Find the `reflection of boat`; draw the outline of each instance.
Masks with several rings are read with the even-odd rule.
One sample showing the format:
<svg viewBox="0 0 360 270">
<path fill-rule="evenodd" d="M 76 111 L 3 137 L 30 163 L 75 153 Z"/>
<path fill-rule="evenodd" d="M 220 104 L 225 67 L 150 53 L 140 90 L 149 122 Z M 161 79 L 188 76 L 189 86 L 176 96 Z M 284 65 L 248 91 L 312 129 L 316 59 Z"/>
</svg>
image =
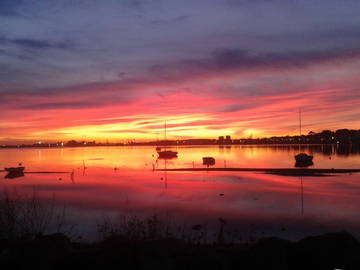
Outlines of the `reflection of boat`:
<svg viewBox="0 0 360 270">
<path fill-rule="evenodd" d="M 313 156 L 306 153 L 298 153 L 298 154 L 294 156 L 295 160 L 296 160 L 295 167 L 307 167 L 313 165 Z M 299 110 L 299 135 L 300 133 L 299 142 L 299 152 L 300 152 L 300 148 L 301 130 L 301 110 Z"/>
<path fill-rule="evenodd" d="M 303 181 L 302 176 L 300 176 L 301 186 L 301 215 L 305 214 L 304 213 L 304 201 L 303 186 Z"/>
<path fill-rule="evenodd" d="M 11 167 L 3 169 L 9 173 L 23 173 L 23 172 L 25 168 L 26 167 Z"/>
<path fill-rule="evenodd" d="M 307 156 L 310 157 L 311 157 L 311 159 L 309 158 L 309 160 L 297 161 L 295 163 L 295 167 L 305 167 L 312 166 L 314 164 L 312 160 L 312 157 L 313 156 Z"/>
<path fill-rule="evenodd" d="M 178 152 L 176 151 L 166 150 L 166 146 L 164 146 L 164 150 L 162 150 L 162 148 L 158 146 L 157 148 L 156 146 L 156 150 L 158 154 L 158 158 L 163 159 L 168 159 L 177 158 L 177 156 Z M 165 120 L 164 129 L 165 129 L 164 133 L 165 143 L 166 141 L 166 122 Z"/>
<path fill-rule="evenodd" d="M 8 172 L 7 176 L 6 174 L 4 178 L 7 178 L 11 179 L 21 177 L 25 176 L 24 175 L 23 171 L 19 171 L 21 172 Z"/>
</svg>

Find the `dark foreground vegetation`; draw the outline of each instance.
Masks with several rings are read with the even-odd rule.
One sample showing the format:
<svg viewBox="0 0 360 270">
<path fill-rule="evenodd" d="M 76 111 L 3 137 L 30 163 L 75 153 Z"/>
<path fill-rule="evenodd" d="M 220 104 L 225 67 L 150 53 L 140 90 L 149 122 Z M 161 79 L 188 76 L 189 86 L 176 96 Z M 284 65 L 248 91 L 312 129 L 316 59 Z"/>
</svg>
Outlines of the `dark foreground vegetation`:
<svg viewBox="0 0 360 270">
<path fill-rule="evenodd" d="M 199 224 L 191 227 L 191 233 L 187 234 L 180 228 L 176 234 L 168 225 L 163 223 L 155 216 L 144 219 L 133 217 L 123 217 L 116 223 L 105 220 L 98 224 L 98 229 L 100 240 L 93 243 L 85 243 L 74 240 L 63 220 L 63 210 L 57 215 L 51 202 L 45 204 L 37 199 L 36 194 L 28 198 L 4 196 L 0 201 L 0 269 L 111 269 L 167 269 L 346 269 L 360 269 L 360 242 L 347 232 L 330 233 L 318 236 L 307 237 L 299 241 L 295 242 L 279 238 L 260 238 L 252 241 L 232 242 L 224 237 L 224 228 L 227 222 L 220 218 L 215 240 L 210 242 L 206 239 L 207 228 Z"/>
<path fill-rule="evenodd" d="M 165 239 L 155 239 L 133 240 L 123 236 L 113 236 L 105 239 L 101 242 L 89 244 L 72 243 L 64 234 L 55 234 L 43 236 L 39 235 L 33 239 L 25 239 L 11 240 L 2 239 L 0 243 L 0 264 L 3 269 L 67 269 L 71 268 L 84 269 L 108 269 L 113 266 L 117 269 L 293 269 L 360 269 L 360 242 L 346 232 L 340 232 L 305 238 L 300 241 L 294 242 L 278 238 L 264 238 L 251 245 L 239 244 L 234 245 L 218 244 L 204 244 L 188 243 L 181 240 L 169 238 Z"/>
</svg>

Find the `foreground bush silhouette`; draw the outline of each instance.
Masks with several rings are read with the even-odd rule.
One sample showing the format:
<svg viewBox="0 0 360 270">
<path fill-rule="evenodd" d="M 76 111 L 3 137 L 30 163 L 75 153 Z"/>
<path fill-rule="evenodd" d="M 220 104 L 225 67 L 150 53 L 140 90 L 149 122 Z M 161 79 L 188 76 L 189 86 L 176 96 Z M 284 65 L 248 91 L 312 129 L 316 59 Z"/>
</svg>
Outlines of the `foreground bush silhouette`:
<svg viewBox="0 0 360 270">
<path fill-rule="evenodd" d="M 46 202 L 40 199 L 35 191 L 30 196 L 20 195 L 15 190 L 12 192 L 5 191 L 0 197 L 0 239 L 6 239 L 10 240 L 19 239 L 33 239 L 37 236 L 52 232 L 70 233 L 71 228 L 65 229 L 65 218 L 66 212 L 64 206 L 59 209 L 55 206 L 55 198 L 53 197 L 50 201 Z"/>
<path fill-rule="evenodd" d="M 120 269 L 337 269 L 360 269 L 360 243 L 346 231 L 305 238 L 297 242 L 293 242 L 278 238 L 262 238 L 258 243 L 250 245 L 242 245 L 194 244 L 175 239 L 134 240 L 113 236 L 97 243 L 87 244 L 76 243 L 72 242 L 63 234 L 55 234 L 37 237 L 31 240 L 22 240 L 1 242 L 0 265 L 12 269 L 26 269 L 33 267 L 40 269 L 72 269 L 97 268 L 106 269 L 112 267 Z"/>
<path fill-rule="evenodd" d="M 215 242 L 207 242 L 206 237 L 206 226 L 199 224 L 191 226 L 191 234 L 183 234 L 184 227 L 177 231 L 171 229 L 170 225 L 160 220 L 156 215 L 143 219 L 136 217 L 122 216 L 118 222 L 107 220 L 98 225 L 98 230 L 103 240 L 93 243 L 80 243 L 72 241 L 65 233 L 46 233 L 56 230 L 60 231 L 64 224 L 63 218 L 65 214 L 56 214 L 53 202 L 43 203 L 35 194 L 28 198 L 5 194 L 0 201 L 0 266 L 4 269 L 27 269 L 31 268 L 40 269 L 106 269 L 112 267 L 120 269 L 296 269 L 360 269 L 360 242 L 347 232 L 328 233 L 323 235 L 308 237 L 296 242 L 274 237 L 270 238 L 262 238 L 252 242 L 234 243 L 225 242 L 223 236 L 226 220 L 219 219 L 220 228 Z"/>
</svg>

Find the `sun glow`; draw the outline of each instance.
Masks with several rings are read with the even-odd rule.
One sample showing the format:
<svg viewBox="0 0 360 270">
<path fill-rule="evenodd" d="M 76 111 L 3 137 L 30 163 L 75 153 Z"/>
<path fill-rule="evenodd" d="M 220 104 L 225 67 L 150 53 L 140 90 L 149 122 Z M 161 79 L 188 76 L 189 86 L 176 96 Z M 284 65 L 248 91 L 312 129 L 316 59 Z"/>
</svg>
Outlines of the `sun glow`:
<svg viewBox="0 0 360 270">
<path fill-rule="evenodd" d="M 32 137 L 40 137 L 46 139 L 70 140 L 71 139 L 79 140 L 116 141 L 130 140 L 145 141 L 163 139 L 165 132 L 165 121 L 166 127 L 167 139 L 206 138 L 215 138 L 224 135 L 231 135 L 235 133 L 235 130 L 228 128 L 214 129 L 211 125 L 202 124 L 213 120 L 211 116 L 198 114 L 192 115 L 180 115 L 171 117 L 169 116 L 165 117 L 156 115 L 151 116 L 147 116 L 149 120 L 145 120 L 141 115 L 135 116 L 133 121 L 123 122 L 121 117 L 116 117 L 110 118 L 116 123 L 96 125 L 82 125 L 58 129 L 47 130 L 33 133 Z"/>
<path fill-rule="evenodd" d="M 260 136 L 261 135 L 265 135 L 262 133 L 264 132 L 258 129 L 253 129 L 253 128 L 251 129 L 247 129 L 243 131 L 243 133 L 244 137 L 248 137 L 255 138 Z"/>
</svg>

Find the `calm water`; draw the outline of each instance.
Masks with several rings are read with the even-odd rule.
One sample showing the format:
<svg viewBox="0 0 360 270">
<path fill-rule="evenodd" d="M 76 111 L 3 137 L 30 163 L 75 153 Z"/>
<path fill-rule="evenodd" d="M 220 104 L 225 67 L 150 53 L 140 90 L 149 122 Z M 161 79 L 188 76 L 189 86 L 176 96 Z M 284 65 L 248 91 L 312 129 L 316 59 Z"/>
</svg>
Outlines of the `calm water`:
<svg viewBox="0 0 360 270">
<path fill-rule="evenodd" d="M 158 159 L 154 147 L 104 147 L 48 149 L 10 149 L 0 150 L 0 167 L 15 166 L 21 161 L 28 171 L 75 171 L 72 179 L 69 174 L 27 174 L 23 177 L 14 179 L 4 179 L 5 173 L 0 173 L 0 190 L 14 190 L 21 194 L 32 193 L 35 188 L 39 197 L 45 200 L 55 197 L 58 204 L 67 206 L 68 222 L 76 225 L 77 233 L 88 239 L 94 239 L 96 235 L 96 224 L 106 218 L 115 218 L 121 214 L 143 217 L 156 214 L 171 223 L 190 227 L 195 224 L 202 224 L 217 227 L 219 217 L 227 220 L 227 229 L 238 229 L 244 236 L 279 236 L 295 239 L 308 235 L 338 230 L 347 230 L 360 237 L 360 179 L 358 174 L 323 177 L 288 177 L 246 172 L 161 172 L 152 170 L 153 166 L 157 168 L 194 167 L 202 167 L 202 156 L 213 156 L 216 160 L 216 167 L 294 167 L 294 156 L 298 151 L 297 147 L 283 147 L 245 146 L 219 147 L 217 146 L 177 148 L 180 158 L 166 161 Z M 360 155 L 357 150 L 337 149 L 331 147 L 317 146 L 307 150 L 314 155 L 315 168 L 360 168 Z M 87 168 L 83 170 L 83 162 Z"/>
</svg>

